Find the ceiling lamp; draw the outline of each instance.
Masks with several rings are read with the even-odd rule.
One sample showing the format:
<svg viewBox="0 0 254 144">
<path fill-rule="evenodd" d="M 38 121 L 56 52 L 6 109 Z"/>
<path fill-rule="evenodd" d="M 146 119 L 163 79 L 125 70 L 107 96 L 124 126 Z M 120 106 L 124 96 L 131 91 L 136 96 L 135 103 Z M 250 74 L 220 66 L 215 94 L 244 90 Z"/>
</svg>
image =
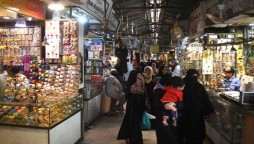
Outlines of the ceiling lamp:
<svg viewBox="0 0 254 144">
<path fill-rule="evenodd" d="M 31 17 L 27 17 L 28 22 L 29 21 L 32 21 L 33 18 Z"/>
<path fill-rule="evenodd" d="M 16 21 L 15 27 L 26 27 L 26 22 L 22 19 L 24 18 L 18 18 L 17 23 Z"/>
<path fill-rule="evenodd" d="M 4 16 L 3 19 L 10 19 L 10 17 L 6 16 Z"/>
<path fill-rule="evenodd" d="M 177 19 L 177 20 L 173 26 L 170 32 L 172 37 L 177 39 L 181 38 L 184 34 L 183 28 L 181 26 L 179 22 L 179 18 L 178 20 L 179 16 L 178 14 Z"/>
<path fill-rule="evenodd" d="M 59 4 L 56 0 L 54 3 L 49 4 L 48 8 L 51 10 L 58 11 L 60 11 L 64 9 L 64 5 L 60 3 Z"/>
</svg>

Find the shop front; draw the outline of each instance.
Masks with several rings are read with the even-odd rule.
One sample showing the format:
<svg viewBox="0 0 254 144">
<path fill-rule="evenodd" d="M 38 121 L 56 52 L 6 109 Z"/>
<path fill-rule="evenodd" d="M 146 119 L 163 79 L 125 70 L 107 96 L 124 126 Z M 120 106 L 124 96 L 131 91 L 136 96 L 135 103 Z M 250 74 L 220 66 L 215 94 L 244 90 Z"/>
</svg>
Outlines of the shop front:
<svg viewBox="0 0 254 144">
<path fill-rule="evenodd" d="M 79 93 L 79 88 L 82 87 L 82 66 L 81 61 L 82 57 L 79 53 L 79 49 L 83 48 L 83 41 L 84 27 L 79 24 L 78 20 L 71 19 L 59 20 L 45 20 L 45 4 L 38 1 L 23 0 L 25 1 L 13 1 L 9 2 L 1 1 L 1 6 L 8 9 L 1 9 L 1 27 L 1 44 L 1 71 L 5 81 L 6 85 L 0 97 L 0 124 L 1 130 L 0 134 L 2 138 L 0 143 L 39 144 L 55 144 L 59 143 L 64 144 L 74 143 L 82 140 L 83 133 L 82 124 L 83 95 Z M 18 68 L 19 74 L 15 77 L 11 76 L 9 72 L 9 68 L 14 68 Z M 9 8 L 8 3 L 13 7 L 16 2 L 16 7 Z"/>
<path fill-rule="evenodd" d="M 246 120 L 251 118 L 250 113 L 254 108 L 253 96 L 254 96 L 253 90 L 251 86 L 253 82 L 252 67 L 252 61 L 253 55 L 251 54 L 252 50 L 251 40 L 246 32 L 246 28 L 251 32 L 249 28 L 242 26 L 240 27 L 212 28 L 204 28 L 204 33 L 188 44 L 184 50 L 182 50 L 184 53 L 184 71 L 193 68 L 198 69 L 200 76 L 200 81 L 207 89 L 216 112 L 216 118 L 207 120 L 206 123 L 207 135 L 215 144 L 232 144 L 243 143 L 246 132 L 251 123 L 245 123 Z M 225 72 L 229 68 L 234 68 L 234 75 L 236 79 L 239 79 L 240 83 L 240 89 L 231 89 L 223 84 L 226 77 Z"/>
</svg>

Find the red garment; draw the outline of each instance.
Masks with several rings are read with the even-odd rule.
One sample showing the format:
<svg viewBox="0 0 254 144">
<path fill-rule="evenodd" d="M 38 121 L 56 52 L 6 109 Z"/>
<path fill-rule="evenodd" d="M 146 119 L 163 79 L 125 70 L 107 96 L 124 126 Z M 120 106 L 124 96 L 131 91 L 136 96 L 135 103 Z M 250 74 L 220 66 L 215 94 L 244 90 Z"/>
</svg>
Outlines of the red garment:
<svg viewBox="0 0 254 144">
<path fill-rule="evenodd" d="M 167 102 L 165 101 L 173 102 L 182 101 L 183 97 L 183 95 L 182 91 L 178 90 L 172 86 L 166 86 L 168 87 L 163 87 L 163 90 L 166 90 L 166 92 L 161 99 L 162 102 Z"/>
</svg>

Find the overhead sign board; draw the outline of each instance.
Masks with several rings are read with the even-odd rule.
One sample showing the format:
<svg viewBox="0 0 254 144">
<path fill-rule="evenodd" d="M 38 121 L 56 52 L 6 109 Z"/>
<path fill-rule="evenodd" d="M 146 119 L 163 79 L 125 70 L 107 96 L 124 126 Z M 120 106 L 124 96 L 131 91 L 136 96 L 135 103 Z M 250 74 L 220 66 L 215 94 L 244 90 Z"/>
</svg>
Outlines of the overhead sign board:
<svg viewBox="0 0 254 144">
<path fill-rule="evenodd" d="M 191 14 L 189 18 L 190 24 L 189 29 L 189 33 L 190 39 L 194 39 L 199 36 L 203 34 L 204 33 L 204 29 L 206 25 L 205 21 L 205 17 L 203 12 L 202 3 L 200 3 L 199 7 L 196 8 Z"/>
<path fill-rule="evenodd" d="M 96 18 L 101 21 L 105 20 L 105 15 L 107 20 L 108 20 L 113 4 L 114 3 L 110 0 L 81 0 L 82 3 L 84 3 L 78 6 L 80 7 L 90 14 Z M 105 3 L 106 1 L 106 5 Z M 106 10 L 106 14 L 105 12 Z"/>
<path fill-rule="evenodd" d="M 4 8 L 12 10 L 22 14 L 36 18 L 36 19 L 45 20 L 45 6 L 41 1 L 37 0 L 0 0 L 0 6 Z"/>
<path fill-rule="evenodd" d="M 252 10 L 253 10 L 254 6 L 254 0 L 225 0 L 224 2 L 223 0 L 224 7 L 222 11 L 223 11 L 223 19 L 226 20 L 234 17 L 239 15 L 241 13 L 245 11 Z M 218 6 L 220 3 L 220 1 L 214 0 L 212 0 L 213 1 L 212 5 L 206 5 L 208 10 L 209 10 L 208 12 L 214 15 L 220 16 L 220 11 L 218 7 Z M 208 1 L 210 2 L 211 0 L 207 0 Z"/>
<path fill-rule="evenodd" d="M 108 28 L 112 31 L 116 31 L 118 27 L 119 23 L 119 19 L 116 19 L 118 18 L 114 15 L 116 14 L 111 13 L 109 17 L 108 26 Z"/>
</svg>

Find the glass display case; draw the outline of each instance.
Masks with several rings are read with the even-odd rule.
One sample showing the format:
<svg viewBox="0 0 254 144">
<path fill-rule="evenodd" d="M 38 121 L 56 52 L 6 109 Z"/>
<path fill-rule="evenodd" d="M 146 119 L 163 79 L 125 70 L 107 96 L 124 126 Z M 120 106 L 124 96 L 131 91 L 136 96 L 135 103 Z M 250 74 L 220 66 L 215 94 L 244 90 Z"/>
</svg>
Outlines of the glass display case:
<svg viewBox="0 0 254 144">
<path fill-rule="evenodd" d="M 58 124 L 73 114 L 79 111 L 83 106 L 83 100 L 82 95 L 77 95 L 79 96 L 60 97 L 48 96 L 48 99 L 40 103 L 18 102 L 7 102 L 1 101 L 0 104 L 0 124 L 6 124 L 22 126 L 28 126 L 46 128 L 50 128 Z"/>
<path fill-rule="evenodd" d="M 228 143 L 236 144 L 241 143 L 242 130 L 243 122 L 243 117 L 245 109 L 244 107 L 239 104 L 229 101 L 217 95 L 217 93 L 210 93 L 210 98 L 212 102 L 215 109 L 216 114 L 216 118 L 207 120 L 207 123 L 211 125 Z M 208 135 L 209 137 L 209 133 L 208 131 Z"/>
</svg>

